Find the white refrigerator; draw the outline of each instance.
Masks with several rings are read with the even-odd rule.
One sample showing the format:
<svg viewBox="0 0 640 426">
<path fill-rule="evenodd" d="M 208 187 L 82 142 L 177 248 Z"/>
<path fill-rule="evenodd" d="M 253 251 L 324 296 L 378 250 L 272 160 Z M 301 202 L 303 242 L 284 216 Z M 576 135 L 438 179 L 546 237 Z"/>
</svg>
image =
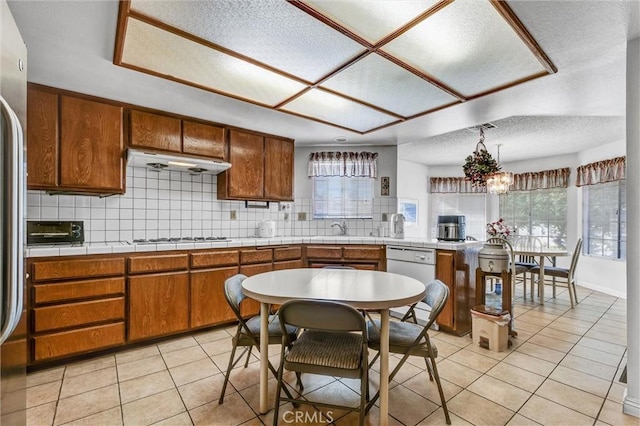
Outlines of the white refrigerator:
<svg viewBox="0 0 640 426">
<path fill-rule="evenodd" d="M 24 300 L 25 277 L 24 264 L 26 177 L 25 153 L 23 132 L 26 122 L 26 48 L 7 4 L 5 0 L 0 0 L 0 134 L 1 138 L 0 153 L 0 184 L 2 188 L 0 195 L 0 254 L 2 258 L 0 264 L 1 287 L 0 300 L 0 425 L 26 425 L 26 362 L 27 356 L 26 333 L 26 318 Z"/>
</svg>

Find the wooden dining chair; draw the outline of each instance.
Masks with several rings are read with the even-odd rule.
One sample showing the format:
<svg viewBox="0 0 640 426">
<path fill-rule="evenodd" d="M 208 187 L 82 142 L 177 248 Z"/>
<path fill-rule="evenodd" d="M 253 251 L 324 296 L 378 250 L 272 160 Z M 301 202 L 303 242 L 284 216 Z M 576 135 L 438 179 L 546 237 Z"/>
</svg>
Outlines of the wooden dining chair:
<svg viewBox="0 0 640 426">
<path fill-rule="evenodd" d="M 258 315 L 247 319 L 241 315 L 240 306 L 242 302 L 246 297 L 242 291 L 242 283 L 247 277 L 242 274 L 237 274 L 225 280 L 224 287 L 224 291 L 225 297 L 230 307 L 234 313 L 238 321 L 235 335 L 232 338 L 232 348 L 219 400 L 219 404 L 223 403 L 224 398 L 231 371 L 235 367 L 245 354 L 247 355 L 244 367 L 247 368 L 253 346 L 260 349 L 260 316 Z M 277 315 L 270 315 L 269 319 L 268 338 L 269 344 L 282 344 L 283 340 L 287 342 L 287 345 L 291 345 L 296 339 L 298 330 L 296 327 L 288 327 L 283 331 L 277 318 Z M 269 368 L 275 377 L 277 377 L 277 371 L 269 361 Z M 236 351 L 239 346 L 244 348 L 242 352 L 237 358 L 235 357 Z M 301 385 L 300 375 L 298 375 L 298 384 Z"/>
<path fill-rule="evenodd" d="M 429 337 L 428 331 L 444 307 L 449 296 L 449 288 L 441 281 L 436 279 L 427 284 L 425 296 L 422 301 L 432 308 L 426 325 L 420 325 L 406 321 L 390 321 L 389 326 L 389 352 L 404 355 L 389 376 L 388 381 L 392 380 L 406 361 L 411 356 L 418 356 L 424 358 L 430 380 L 436 382 L 447 425 L 451 423 L 435 359 L 439 353 L 436 346 Z M 370 369 L 380 355 L 380 320 L 368 321 L 368 347 L 378 352 L 369 364 Z M 368 411 L 379 397 L 379 390 L 370 400 L 366 407 Z"/>
<path fill-rule="evenodd" d="M 281 401 L 293 402 L 295 408 L 299 404 L 359 412 L 359 425 L 363 426 L 366 413 L 366 398 L 368 394 L 368 367 L 367 326 L 365 320 L 358 310 L 346 304 L 324 300 L 299 299 L 286 302 L 279 308 L 279 316 L 283 335 L 288 327 L 296 327 L 304 330 L 293 344 L 289 345 L 286 338 L 282 338 L 282 347 L 277 378 L 276 401 L 272 425 L 277 426 L 279 419 L 279 410 Z M 358 407 L 341 405 L 309 399 L 308 395 L 303 396 L 301 390 L 298 398 L 293 398 L 289 393 L 285 398 L 281 394 L 281 390 L 286 390 L 288 385 L 283 379 L 284 370 L 329 376 L 360 379 L 360 403 Z"/>
<path fill-rule="evenodd" d="M 545 277 L 558 278 L 563 280 L 559 282 L 557 279 L 552 279 L 553 293 L 554 298 L 556 294 L 556 285 L 561 284 L 566 285 L 568 289 L 571 308 L 574 308 L 574 301 L 577 305 L 579 302 L 577 297 L 575 273 L 582 249 L 583 240 L 581 237 L 577 242 L 572 255 L 570 266 L 569 268 L 564 268 L 552 266 L 544 267 Z M 538 275 L 538 280 L 539 282 L 540 268 L 539 266 L 531 269 L 531 273 Z M 540 285 L 544 285 L 544 283 L 540 283 Z"/>
</svg>

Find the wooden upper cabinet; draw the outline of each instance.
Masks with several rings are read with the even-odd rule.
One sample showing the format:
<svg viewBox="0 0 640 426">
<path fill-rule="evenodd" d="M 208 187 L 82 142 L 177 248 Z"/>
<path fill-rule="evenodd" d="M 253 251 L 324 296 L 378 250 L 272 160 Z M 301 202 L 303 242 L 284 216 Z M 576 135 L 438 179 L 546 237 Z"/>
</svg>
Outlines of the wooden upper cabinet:
<svg viewBox="0 0 640 426">
<path fill-rule="evenodd" d="M 229 135 L 229 161 L 233 166 L 218 176 L 218 198 L 223 199 L 241 199 L 258 200 L 263 199 L 264 177 L 264 137 L 255 134 L 245 133 L 234 130 L 230 130 Z"/>
<path fill-rule="evenodd" d="M 183 128 L 183 145 L 182 149 L 185 154 L 191 154 L 205 156 L 225 160 L 225 132 L 224 128 L 190 121 L 183 120 L 182 124 Z"/>
<path fill-rule="evenodd" d="M 265 138 L 265 179 L 264 194 L 265 198 L 273 200 L 293 200 L 293 184 L 294 162 L 294 141 L 271 138 Z"/>
<path fill-rule="evenodd" d="M 60 153 L 60 187 L 85 189 L 88 191 L 124 193 L 124 174 L 122 120 L 122 107 L 70 96 L 61 96 L 61 130 Z"/>
<path fill-rule="evenodd" d="M 130 110 L 130 138 L 129 143 L 130 147 L 149 148 L 165 151 L 176 152 L 181 152 L 181 120 L 177 118 L 144 112 L 136 110 Z"/>
<path fill-rule="evenodd" d="M 29 88 L 27 95 L 28 106 L 27 111 L 27 140 L 28 144 L 27 155 L 27 164 L 28 176 L 27 181 L 29 188 L 38 189 L 44 189 L 55 188 L 58 184 L 59 144 L 58 109 L 58 94 L 33 88 Z"/>
<path fill-rule="evenodd" d="M 266 137 L 234 130 L 229 130 L 229 154 L 228 161 L 232 164 L 231 168 L 217 176 L 218 199 L 262 200 L 275 201 L 293 200 L 293 179 L 294 145 L 292 140 Z"/>
</svg>

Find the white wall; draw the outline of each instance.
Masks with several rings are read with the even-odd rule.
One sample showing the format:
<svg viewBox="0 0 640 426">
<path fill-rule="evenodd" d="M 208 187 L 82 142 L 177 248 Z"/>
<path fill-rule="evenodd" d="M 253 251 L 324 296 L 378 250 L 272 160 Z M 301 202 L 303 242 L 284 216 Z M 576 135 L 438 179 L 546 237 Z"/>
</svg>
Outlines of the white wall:
<svg viewBox="0 0 640 426">
<path fill-rule="evenodd" d="M 375 152 L 379 154 L 377 159 L 378 175 L 375 185 L 374 198 L 374 212 L 373 219 L 353 219 L 347 220 L 348 234 L 362 236 L 377 235 L 377 229 L 380 225 L 387 226 L 388 215 L 397 211 L 397 151 L 396 146 L 319 146 L 295 148 L 294 194 L 297 206 L 302 206 L 307 213 L 307 221 L 303 224 L 297 223 L 293 235 L 332 235 L 336 231 L 329 226 L 335 220 L 312 220 L 312 180 L 307 176 L 309 155 L 313 152 L 330 151 L 351 151 L 358 152 L 362 151 Z M 385 176 L 390 177 L 389 196 L 381 196 L 381 178 Z"/>
<path fill-rule="evenodd" d="M 397 192 L 399 199 L 414 199 L 418 201 L 418 225 L 405 226 L 405 237 L 419 237 L 424 238 L 428 237 L 429 225 L 428 183 L 429 167 L 423 164 L 402 160 L 398 160 L 397 173 L 397 182 L 402 184 L 398 185 Z"/>
<path fill-rule="evenodd" d="M 309 155 L 313 152 L 332 151 L 349 151 L 358 152 L 362 151 L 375 152 L 379 154 L 377 159 L 378 173 L 376 193 L 376 197 L 381 197 L 380 192 L 380 177 L 385 176 L 390 177 L 390 192 L 389 196 L 384 198 L 396 198 L 397 150 L 397 146 L 326 146 L 300 147 L 296 146 L 295 153 L 294 190 L 295 198 L 302 198 L 311 197 L 312 193 L 312 184 L 311 179 L 307 175 Z"/>
<path fill-rule="evenodd" d="M 570 253 L 575 245 L 577 240 L 582 234 L 582 192 L 575 184 L 577 167 L 584 164 L 625 155 L 626 151 L 625 140 L 620 140 L 609 143 L 572 155 L 552 156 L 523 161 L 501 164 L 504 169 L 515 173 L 532 172 L 567 167 L 571 167 L 570 184 L 567 195 L 568 245 Z M 576 274 L 579 285 L 619 297 L 626 297 L 627 280 L 626 275 L 626 261 L 604 259 L 600 257 L 588 256 L 581 256 Z M 428 167 L 428 177 L 463 177 L 462 162 L 460 166 Z M 487 218 L 491 220 L 499 215 L 498 196 L 487 195 Z M 570 257 L 558 258 L 558 266 L 569 267 Z M 398 182 L 401 187 L 410 184 L 403 179 Z M 430 224 L 438 218 L 425 217 L 426 221 Z M 429 209 L 422 210 L 428 215 Z M 427 194 L 427 205 L 430 198 Z"/>
</svg>

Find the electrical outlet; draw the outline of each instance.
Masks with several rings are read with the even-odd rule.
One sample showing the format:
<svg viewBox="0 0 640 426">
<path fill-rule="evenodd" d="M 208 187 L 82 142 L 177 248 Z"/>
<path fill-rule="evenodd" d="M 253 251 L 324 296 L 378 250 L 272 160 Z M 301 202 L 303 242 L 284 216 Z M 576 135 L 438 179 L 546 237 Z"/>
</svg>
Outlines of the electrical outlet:
<svg viewBox="0 0 640 426">
<path fill-rule="evenodd" d="M 237 218 L 237 211 L 235 210 L 231 210 L 230 213 L 230 220 L 236 220 Z"/>
<path fill-rule="evenodd" d="M 306 212 L 299 212 L 297 215 L 297 220 L 300 221 L 306 221 Z"/>
<path fill-rule="evenodd" d="M 284 213 L 284 221 L 289 221 L 289 213 Z"/>
<path fill-rule="evenodd" d="M 388 222 L 387 213 L 382 213 L 382 222 L 387 222 L 387 220 Z"/>
<path fill-rule="evenodd" d="M 278 207 L 279 211 L 291 211 L 292 203 L 288 202 L 279 202 L 279 203 Z"/>
</svg>

